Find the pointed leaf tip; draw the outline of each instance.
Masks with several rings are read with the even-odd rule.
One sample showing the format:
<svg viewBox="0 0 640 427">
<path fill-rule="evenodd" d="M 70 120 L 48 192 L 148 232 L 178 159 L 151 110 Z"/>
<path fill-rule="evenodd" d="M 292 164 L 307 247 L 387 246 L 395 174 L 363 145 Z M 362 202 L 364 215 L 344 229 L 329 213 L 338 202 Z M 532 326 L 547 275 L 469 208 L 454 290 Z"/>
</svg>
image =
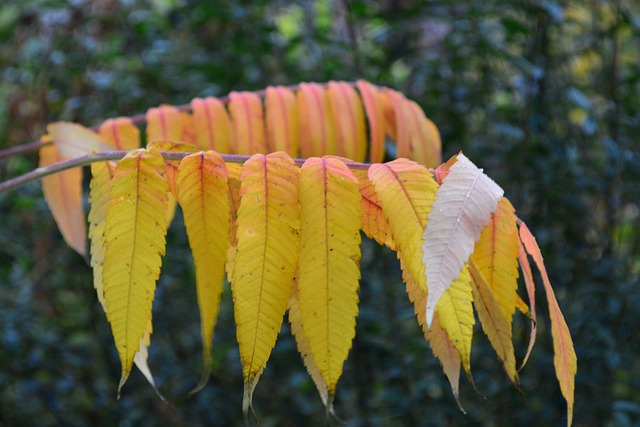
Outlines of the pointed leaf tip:
<svg viewBox="0 0 640 427">
<path fill-rule="evenodd" d="M 429 219 L 423 237 L 423 260 L 429 293 L 426 304 L 427 318 L 427 326 L 431 326 L 438 301 L 443 294 L 457 277 L 473 251 L 474 245 L 478 240 L 483 229 L 489 221 L 491 214 L 496 210 L 498 203 L 504 192 L 496 183 L 460 152 L 455 164 L 451 167 L 449 173 L 436 193 L 436 199 L 429 214 Z"/>
<path fill-rule="evenodd" d="M 569 329 L 559 306 L 549 279 L 541 252 L 535 238 L 524 223 L 520 223 L 520 238 L 527 252 L 533 259 L 542 277 L 547 299 L 552 332 L 554 352 L 554 364 L 561 391 L 567 402 L 567 425 L 571 426 L 573 417 L 575 378 L 577 371 L 577 358 Z"/>
</svg>

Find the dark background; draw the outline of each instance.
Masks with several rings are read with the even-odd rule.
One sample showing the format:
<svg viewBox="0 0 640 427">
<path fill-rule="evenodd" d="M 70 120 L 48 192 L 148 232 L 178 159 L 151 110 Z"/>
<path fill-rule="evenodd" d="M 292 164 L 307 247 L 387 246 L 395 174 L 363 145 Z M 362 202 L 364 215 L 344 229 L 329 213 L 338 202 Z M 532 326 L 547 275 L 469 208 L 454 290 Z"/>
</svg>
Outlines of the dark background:
<svg viewBox="0 0 640 427">
<path fill-rule="evenodd" d="M 354 1 L 54 0 L 15 0 L 0 2 L 0 150 L 38 139 L 49 121 L 70 120 L 93 126 L 110 117 L 137 114 L 162 103 L 184 104 L 196 96 L 221 96 L 232 90 L 254 90 L 275 84 L 362 78 L 398 89 L 420 103 L 441 130 L 446 158 L 461 150 L 498 182 L 537 237 L 574 340 L 579 361 L 575 413 L 575 426 L 631 426 L 640 424 L 640 166 L 640 4 L 631 0 L 537 1 Z M 120 367 L 108 326 L 94 293 L 90 271 L 84 260 L 64 244 L 45 205 L 38 182 L 0 196 L 0 426 L 241 425 L 242 379 L 228 288 L 225 292 L 214 344 L 214 368 L 209 385 L 192 399 L 183 397 L 200 379 L 201 353 L 193 267 L 180 217 L 172 226 L 156 296 L 150 364 L 160 388 L 173 404 L 163 404 L 138 372 L 132 375 L 119 401 L 115 399 Z M 554 375 L 551 336 L 543 291 L 538 292 L 539 338 L 528 366 L 521 373 L 523 396 L 519 396 L 506 378 L 484 335 L 477 328 L 471 360 L 479 396 L 464 377 L 461 382 L 461 401 L 469 414 L 459 412 L 442 371 L 425 344 L 406 298 L 394 253 L 364 242 L 357 336 L 338 388 L 336 410 L 347 426 L 564 425 L 566 408 Z M 288 329 L 285 325 L 253 400 L 262 426 L 324 425 L 324 409 L 296 351 Z M 0 161 L 1 181 L 34 168 L 36 154 Z M 519 361 L 526 350 L 528 324 L 517 314 L 514 335 Z"/>
</svg>

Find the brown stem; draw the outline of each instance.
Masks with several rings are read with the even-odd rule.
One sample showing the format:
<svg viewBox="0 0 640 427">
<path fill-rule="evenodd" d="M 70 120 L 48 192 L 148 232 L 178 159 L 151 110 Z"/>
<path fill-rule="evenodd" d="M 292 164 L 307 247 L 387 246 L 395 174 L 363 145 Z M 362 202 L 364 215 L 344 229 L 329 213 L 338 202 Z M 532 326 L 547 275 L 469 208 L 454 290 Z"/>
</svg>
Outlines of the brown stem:
<svg viewBox="0 0 640 427">
<path fill-rule="evenodd" d="M 52 142 L 46 141 L 48 142 L 38 140 L 28 143 L 12 147 L 4 150 L 0 150 L 0 160 L 14 156 L 23 154 L 40 149 L 43 146 L 50 144 Z"/>
<path fill-rule="evenodd" d="M 106 161 L 119 160 L 129 153 L 129 151 L 114 151 L 110 152 L 94 153 L 72 159 L 66 160 L 53 164 L 39 168 L 4 182 L 0 183 L 0 193 L 12 190 L 31 182 L 42 179 L 44 177 L 70 169 L 85 166 L 95 162 Z M 223 154 L 221 155 L 225 162 L 238 163 L 244 163 L 251 156 Z M 179 160 L 193 153 L 173 152 L 159 152 L 167 160 Z M 370 164 L 346 161 L 343 163 L 351 169 L 368 169 Z M 294 163 L 299 166 L 303 164 L 306 159 L 294 159 Z"/>
</svg>

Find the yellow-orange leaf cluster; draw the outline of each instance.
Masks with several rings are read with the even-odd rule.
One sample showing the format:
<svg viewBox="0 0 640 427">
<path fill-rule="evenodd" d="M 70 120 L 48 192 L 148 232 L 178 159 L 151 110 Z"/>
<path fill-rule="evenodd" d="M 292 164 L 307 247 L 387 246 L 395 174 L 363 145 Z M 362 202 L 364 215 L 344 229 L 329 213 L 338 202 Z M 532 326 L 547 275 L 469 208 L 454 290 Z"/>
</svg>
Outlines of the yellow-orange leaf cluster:
<svg viewBox="0 0 640 427">
<path fill-rule="evenodd" d="M 440 164 L 440 139 L 437 129 L 415 102 L 392 90 L 361 81 L 356 82 L 302 83 L 294 88 L 268 87 L 262 99 L 259 93 L 233 92 L 225 102 L 218 98 L 194 99 L 188 109 L 165 105 L 149 109 L 146 115 L 147 149 L 140 149 L 140 132 L 130 119 L 105 120 L 97 133 L 71 123 L 51 124 L 44 139 L 56 145 L 42 147 L 41 163 L 44 167 L 66 158 L 114 149 L 131 151 L 119 161 L 92 164 L 90 230 L 94 285 L 108 317 L 122 365 L 121 388 L 135 363 L 153 385 L 147 362 L 153 297 L 165 248 L 165 234 L 178 201 L 181 208 L 194 260 L 203 345 L 203 376 L 198 388 L 204 386 L 211 370 L 210 353 L 225 273 L 232 287 L 236 331 L 245 384 L 243 408 L 247 413 L 257 382 L 266 366 L 287 311 L 298 349 L 328 411 L 332 412 L 332 403 L 355 333 L 360 275 L 360 232 L 397 252 L 407 293 L 426 339 L 448 378 L 457 399 L 461 366 L 471 380 L 471 356 L 475 306 L 480 323 L 510 380 L 517 386 L 518 378 L 512 340 L 512 319 L 516 308 L 532 319 L 532 335 L 523 366 L 535 341 L 534 285 L 527 254 L 532 257 L 542 276 L 551 314 L 557 376 L 572 419 L 574 379 L 577 367 L 572 341 L 556 300 L 535 240 L 524 224 L 519 221 L 501 188 L 461 153 L 433 171 L 426 168 Z M 46 178 L 42 186 L 65 240 L 84 255 L 85 239 L 80 168 Z M 383 164 L 387 136 L 396 142 L 399 159 Z M 517 296 L 519 260 L 531 306 Z M 250 156 L 225 158 L 221 153 Z M 370 160 L 371 165 L 349 163 Z"/>
</svg>

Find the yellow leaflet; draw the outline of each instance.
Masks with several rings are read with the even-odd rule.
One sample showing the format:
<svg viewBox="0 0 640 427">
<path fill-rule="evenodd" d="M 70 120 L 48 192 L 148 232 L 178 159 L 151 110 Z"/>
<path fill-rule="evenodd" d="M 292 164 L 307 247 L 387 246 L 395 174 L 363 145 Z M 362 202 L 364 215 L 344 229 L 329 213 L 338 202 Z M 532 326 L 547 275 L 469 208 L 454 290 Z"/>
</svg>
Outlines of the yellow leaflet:
<svg viewBox="0 0 640 427">
<path fill-rule="evenodd" d="M 384 160 L 385 150 L 384 144 L 385 140 L 384 118 L 378 89 L 373 85 L 363 80 L 358 80 L 356 84 L 363 102 L 368 121 L 369 135 L 369 163 L 379 163 Z"/>
<path fill-rule="evenodd" d="M 573 413 L 575 380 L 577 369 L 577 359 L 572 340 L 568 327 L 560 309 L 546 271 L 542 255 L 535 239 L 525 224 L 521 222 L 520 227 L 520 238 L 528 254 L 532 256 L 537 267 L 542 276 L 544 288 L 547 295 L 552 331 L 554 351 L 554 364 L 561 391 L 567 402 L 568 410 L 567 426 L 572 424 Z"/>
<path fill-rule="evenodd" d="M 291 90 L 285 87 L 276 87 L 270 86 L 266 88 L 265 96 L 265 100 L 267 124 L 267 144 L 269 152 L 282 151 L 293 157 L 297 157 L 299 152 L 299 115 L 295 93 Z"/>
<path fill-rule="evenodd" d="M 333 413 L 332 402 L 329 401 L 329 396 L 327 386 L 312 356 L 310 346 L 307 340 L 303 329 L 299 304 L 298 289 L 297 281 L 294 279 L 291 295 L 288 304 L 288 318 L 291 325 L 291 331 L 295 339 L 297 348 L 303 359 L 304 364 L 314 383 L 320 395 L 323 404 L 328 408 L 330 413 Z"/>
<path fill-rule="evenodd" d="M 232 136 L 231 131 L 231 123 L 228 115 L 223 103 L 219 99 L 212 97 L 208 97 L 204 99 L 196 98 L 192 100 L 191 104 L 194 130 L 195 130 L 194 140 L 197 147 L 202 150 L 215 150 L 221 153 L 230 153 L 231 141 Z"/>
<path fill-rule="evenodd" d="M 82 197 L 82 168 L 74 168 L 42 178 L 42 187 L 44 196 L 48 206 L 65 241 L 77 252 L 82 256 L 86 256 L 86 228 Z M 41 148 L 39 154 L 39 167 L 44 167 L 65 160 L 59 153 L 56 145 L 48 145 Z"/>
<path fill-rule="evenodd" d="M 426 326 L 426 305 L 427 293 L 418 286 L 410 279 L 403 262 L 404 258 L 400 252 L 398 255 L 401 261 L 401 266 L 408 296 L 414 307 L 414 313 L 426 339 L 430 344 L 431 349 L 434 355 L 439 360 L 448 379 L 454 396 L 460 409 L 464 411 L 459 400 L 459 389 L 460 367 L 461 361 L 460 354 L 451 342 L 447 334 L 441 327 L 437 315 L 430 329 Z"/>
<path fill-rule="evenodd" d="M 297 98 L 299 111 L 300 129 L 304 130 L 303 137 L 300 147 L 301 154 L 303 158 L 307 158 L 315 156 L 332 155 L 339 155 L 336 144 L 335 125 L 331 113 L 331 109 L 326 91 L 322 86 L 316 83 L 300 83 Z"/>
<path fill-rule="evenodd" d="M 250 92 L 231 92 L 229 96 L 229 109 L 231 114 L 234 140 L 233 140 L 232 151 L 237 154 L 244 155 L 252 155 L 258 153 L 266 153 L 266 144 L 263 113 L 262 103 L 260 98 L 257 94 Z"/>
<path fill-rule="evenodd" d="M 102 123 L 99 128 L 98 132 L 102 138 L 113 147 L 118 150 L 130 150 L 140 148 L 140 132 L 131 119 L 127 117 L 120 117 L 122 118 L 109 119 Z"/>
<path fill-rule="evenodd" d="M 491 216 L 489 222 L 482 232 L 471 256 L 492 290 L 504 314 L 510 325 L 515 310 L 518 273 L 518 234 L 514 209 L 508 200 L 503 197 L 499 202 L 496 210 Z"/>
<path fill-rule="evenodd" d="M 88 216 L 91 260 L 90 264 L 93 270 L 94 284 L 100 304 L 101 304 L 106 313 L 106 304 L 104 298 L 102 275 L 102 270 L 104 258 L 104 232 L 107 210 L 111 188 L 111 180 L 114 174 L 115 168 L 115 163 L 111 162 L 91 163 L 92 180 L 91 178 L 89 201 L 91 208 Z"/>
<path fill-rule="evenodd" d="M 156 108 L 150 108 L 146 114 L 146 139 L 147 143 L 158 140 L 183 141 L 184 121 L 184 115 L 176 108 L 169 105 L 163 105 Z"/>
<path fill-rule="evenodd" d="M 91 178 L 89 202 L 92 207 L 88 215 L 91 259 L 90 263 L 93 270 L 94 286 L 99 301 L 106 315 L 107 309 L 104 298 L 104 288 L 102 279 L 104 256 L 104 231 L 111 186 L 111 180 L 114 174 L 116 165 L 112 162 L 91 163 L 92 180 Z M 140 342 L 140 346 L 133 361 L 158 394 L 162 398 L 155 386 L 154 380 L 147 363 L 148 355 L 148 347 L 150 343 L 150 335 L 152 331 L 150 320 L 144 335 Z"/>
<path fill-rule="evenodd" d="M 211 370 L 211 349 L 214 329 L 218 312 L 223 283 L 230 224 L 230 207 L 226 165 L 220 155 L 213 151 L 190 154 L 181 161 L 178 170 L 176 183 L 179 202 L 183 212 L 184 220 L 196 270 L 196 286 L 201 318 L 201 333 L 203 345 L 203 374 L 198 389 L 205 385 Z"/>
<path fill-rule="evenodd" d="M 357 169 L 352 171 L 354 175 L 359 181 L 359 186 L 361 195 L 362 219 L 362 231 L 370 238 L 374 240 L 381 245 L 386 246 L 395 251 L 395 245 L 392 238 L 388 223 L 383 213 L 379 198 L 377 194 L 374 186 L 369 179 L 367 170 Z"/>
<path fill-rule="evenodd" d="M 307 160 L 301 168 L 299 189 L 301 212 L 301 245 L 298 272 L 298 289 L 302 326 L 316 365 L 327 386 L 330 402 L 334 393 L 355 334 L 355 320 L 357 313 L 359 278 L 361 211 L 358 181 L 341 161 L 333 158 L 312 158 Z"/>
<path fill-rule="evenodd" d="M 509 378 L 517 388 L 518 382 L 518 376 L 516 371 L 515 358 L 513 344 L 511 340 L 512 335 L 511 330 L 511 319 L 504 314 L 494 293 L 484 277 L 482 272 L 471 257 L 468 266 L 471 274 L 473 297 L 475 305 L 482 327 L 497 355 L 505 371 Z"/>
<path fill-rule="evenodd" d="M 130 153 L 117 164 L 110 194 L 104 233 L 105 250 L 103 269 L 103 282 L 107 313 L 122 366 L 121 388 L 130 373 L 131 367 L 151 317 L 151 311 L 156 281 L 160 275 L 161 257 L 165 252 L 165 237 L 168 223 L 166 217 L 168 185 L 163 175 L 165 164 L 158 152 L 154 150 L 137 150 Z"/>
<path fill-rule="evenodd" d="M 300 214 L 298 208 L 297 188 L 299 171 L 290 157 L 282 151 L 265 156 L 258 153 L 245 162 L 240 177 L 241 184 L 240 193 L 241 199 L 237 217 L 237 249 L 233 264 L 232 289 L 236 327 L 245 384 L 243 410 L 246 415 L 251 402 L 253 391 L 270 355 L 281 327 L 295 272 L 299 247 Z"/>
<path fill-rule="evenodd" d="M 447 332 L 449 338 L 454 346 L 460 354 L 462 366 L 471 381 L 471 372 L 470 357 L 473 329 L 475 321 L 472 304 L 473 299 L 471 285 L 471 278 L 469 274 L 468 268 L 464 266 L 457 279 L 453 281 L 450 287 L 443 294 L 436 308 L 435 313 L 438 316 L 442 329 Z"/>
<path fill-rule="evenodd" d="M 359 162 L 364 162 L 366 155 L 366 138 L 364 113 L 361 101 L 355 89 L 348 83 L 331 81 L 328 85 L 328 96 L 335 125 L 337 150 L 338 155 Z"/>
<path fill-rule="evenodd" d="M 422 236 L 429 212 L 434 201 L 437 185 L 430 175 L 425 167 L 406 159 L 399 159 L 388 163 L 371 165 L 369 169 L 369 178 L 373 184 L 385 217 L 388 221 L 395 245 L 398 250 L 398 256 L 402 256 L 403 269 L 407 271 L 407 279 L 417 284 L 422 290 L 426 292 L 426 281 L 424 269 L 422 262 Z"/>
</svg>

